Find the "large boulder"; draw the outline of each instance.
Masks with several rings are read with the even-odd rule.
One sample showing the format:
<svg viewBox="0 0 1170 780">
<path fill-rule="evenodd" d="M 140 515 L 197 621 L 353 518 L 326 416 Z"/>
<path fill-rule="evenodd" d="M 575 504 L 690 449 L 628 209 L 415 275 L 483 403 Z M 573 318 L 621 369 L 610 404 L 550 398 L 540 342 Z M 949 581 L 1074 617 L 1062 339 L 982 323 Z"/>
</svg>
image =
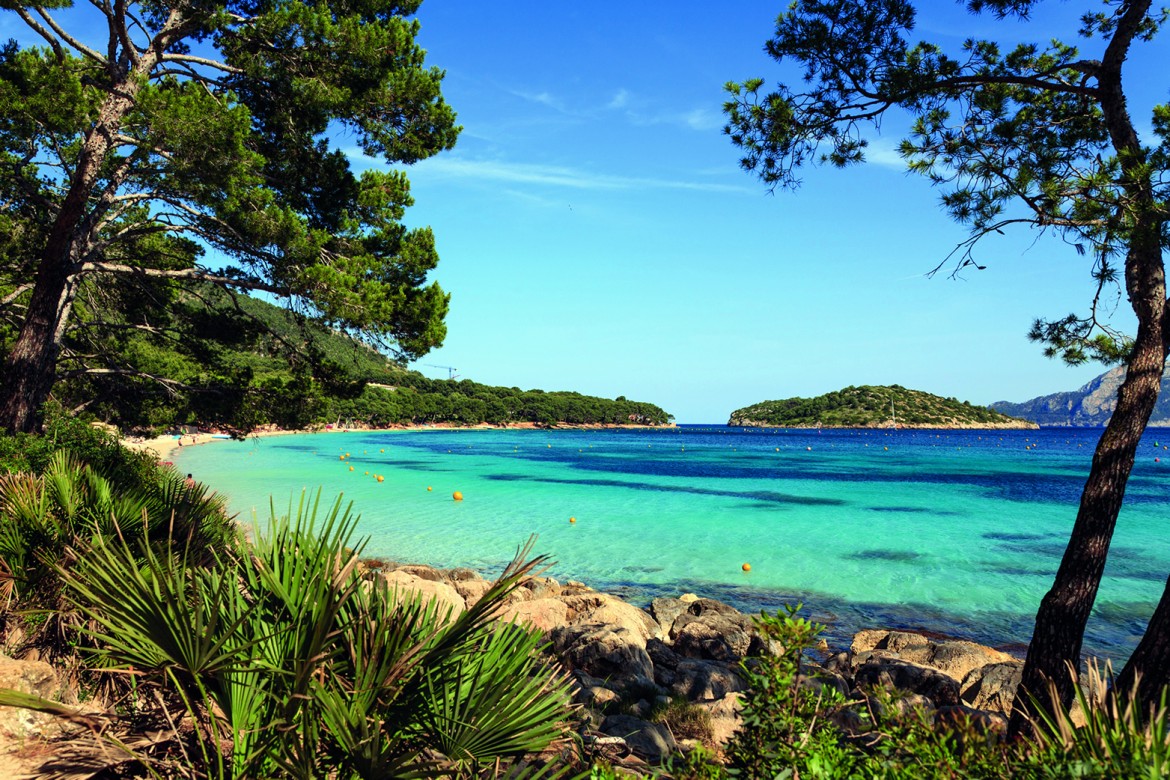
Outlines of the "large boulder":
<svg viewBox="0 0 1170 780">
<path fill-rule="evenodd" d="M 948 675 L 957 681 L 961 681 L 973 670 L 992 664 L 1011 662 L 1017 660 L 1009 654 L 976 643 L 963 640 L 937 640 L 912 632 L 865 630 L 855 635 L 851 647 L 855 663 L 863 663 L 871 656 L 894 658 L 920 665 L 931 667 Z"/>
<path fill-rule="evenodd" d="M 1014 661 L 990 664 L 970 672 L 965 676 L 961 684 L 961 699 L 972 708 L 1006 714 L 1010 713 L 1016 691 L 1022 676 L 1023 662 Z"/>
<path fill-rule="evenodd" d="M 676 653 L 693 658 L 731 662 L 735 662 L 747 657 L 753 648 L 753 631 L 751 619 L 737 612 L 729 613 L 710 610 L 701 610 L 702 601 L 694 603 L 688 611 L 681 614 L 676 618 L 671 628 L 670 635 Z"/>
<path fill-rule="evenodd" d="M 506 621 L 514 621 L 528 625 L 545 633 L 568 624 L 568 608 L 561 600 L 554 598 L 539 598 L 529 601 L 516 601 L 507 603 L 501 612 L 500 619 Z"/>
<path fill-rule="evenodd" d="M 491 587 L 493 583 L 481 578 L 476 579 L 452 579 L 448 583 L 464 601 L 467 607 L 470 607 L 477 603 Z"/>
<path fill-rule="evenodd" d="M 729 694 L 746 690 L 747 686 L 742 677 L 727 664 L 697 659 L 686 658 L 681 660 L 673 670 L 669 688 L 672 695 L 685 697 L 690 702 L 707 702 L 721 700 Z"/>
<path fill-rule="evenodd" d="M 560 597 L 567 607 L 569 614 L 569 622 L 576 624 L 606 624 L 637 635 L 643 644 L 648 640 L 661 635 L 661 628 L 646 611 L 611 595 L 595 592 L 574 595 L 564 595 Z"/>
<path fill-rule="evenodd" d="M 391 590 L 402 600 L 411 594 L 419 594 L 424 601 L 436 602 L 440 612 L 449 611 L 449 619 L 452 620 L 459 616 L 466 608 L 464 600 L 452 586 L 444 582 L 426 579 L 401 569 L 393 570 L 382 574 Z"/>
<path fill-rule="evenodd" d="M 707 702 L 698 702 L 697 705 L 707 711 L 711 717 L 712 739 L 719 746 L 725 745 L 739 728 L 741 720 L 740 715 L 742 708 L 740 694 L 732 692 L 727 694 L 719 700 Z"/>
<path fill-rule="evenodd" d="M 447 579 L 446 573 L 428 565 L 414 564 L 406 564 L 395 567 L 395 571 L 399 571 L 411 575 L 420 579 L 437 582 L 441 582 Z"/>
<path fill-rule="evenodd" d="M 591 623 L 565 626 L 553 629 L 550 633 L 553 653 L 571 670 L 579 670 L 605 681 L 609 688 L 620 688 L 654 686 L 654 667 L 646 649 L 646 642 L 638 633 L 612 625 Z"/>
<path fill-rule="evenodd" d="M 60 701 L 64 699 L 68 703 L 73 697 L 64 690 L 56 671 L 48 663 L 41 661 L 16 660 L 0 654 L 0 687 L 43 698 Z M 19 740 L 33 735 L 46 736 L 57 728 L 59 722 L 54 716 L 16 707 L 0 706 L 0 743 L 4 743 L 13 738 Z"/>
<path fill-rule="evenodd" d="M 652 600 L 648 611 L 651 616 L 659 625 L 664 634 L 668 634 L 676 618 L 687 610 L 690 603 L 676 598 L 660 597 Z"/>
<path fill-rule="evenodd" d="M 627 744 L 634 753 L 650 762 L 659 762 L 669 757 L 677 749 L 673 735 L 663 724 L 646 722 L 631 715 L 610 715 L 602 722 L 600 730 L 606 734 L 624 738 Z"/>
<path fill-rule="evenodd" d="M 928 698 L 938 707 L 960 704 L 959 683 L 952 677 L 934 668 L 895 658 L 872 657 L 856 669 L 854 678 L 857 685 L 864 689 L 890 688 L 919 694 Z"/>
</svg>

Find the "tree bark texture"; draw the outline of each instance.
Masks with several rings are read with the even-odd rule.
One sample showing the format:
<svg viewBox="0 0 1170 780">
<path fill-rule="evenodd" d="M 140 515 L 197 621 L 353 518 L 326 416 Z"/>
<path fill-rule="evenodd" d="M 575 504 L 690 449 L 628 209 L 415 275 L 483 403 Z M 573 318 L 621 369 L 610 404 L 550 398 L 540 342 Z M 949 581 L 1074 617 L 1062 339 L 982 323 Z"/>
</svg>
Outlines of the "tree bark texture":
<svg viewBox="0 0 1170 780">
<path fill-rule="evenodd" d="M 5 361 L 0 387 L 0 426 L 10 433 L 39 431 L 42 421 L 42 408 L 53 386 L 63 333 L 72 307 L 80 267 L 94 227 L 87 219 L 102 168 L 115 144 L 114 138 L 136 98 L 141 80 L 156 63 L 165 40 L 160 36 L 151 50 L 140 59 L 133 71 L 114 81 L 92 127 L 86 134 L 70 184 L 40 257 L 36 278 L 25 318 L 12 350 Z"/>
<path fill-rule="evenodd" d="M 1131 45 L 1151 6 L 1150 0 L 1136 0 L 1123 6 L 1116 30 L 1096 71 L 1102 117 L 1121 166 L 1120 190 L 1124 193 L 1116 217 L 1130 237 L 1125 262 L 1125 282 L 1128 299 L 1137 317 L 1138 327 L 1125 379 L 1118 392 L 1118 403 L 1096 449 L 1069 542 L 1052 586 L 1040 604 L 1009 728 L 1014 735 L 1027 732 L 1034 703 L 1050 714 L 1071 704 L 1078 674 L 1083 635 L 1099 587 L 1113 533 L 1140 440 L 1157 401 L 1167 354 L 1165 267 L 1162 256 L 1162 233 L 1164 220 L 1154 194 L 1145 152 L 1130 117 L 1122 84 L 1122 68 Z M 1149 649 L 1151 660 L 1160 657 L 1156 640 Z M 1156 676 L 1164 678 L 1168 671 L 1164 664 Z M 1048 684 L 1055 686 L 1055 698 L 1049 697 Z"/>
<path fill-rule="evenodd" d="M 1028 717 L 1034 712 L 1029 697 L 1034 697 L 1041 708 L 1052 713 L 1058 705 L 1067 708 L 1073 699 L 1075 681 L 1067 664 L 1078 670 L 1084 631 L 1100 584 L 1113 532 L 1139 442 L 1158 397 L 1165 360 L 1160 323 L 1143 339 L 1129 363 L 1126 379 L 1119 391 L 1118 404 L 1097 447 L 1069 542 L 1052 587 L 1041 602 L 1012 714 L 1011 731 L 1017 735 L 1029 730 Z M 1055 684 L 1056 700 L 1049 697 L 1048 680 Z"/>
</svg>

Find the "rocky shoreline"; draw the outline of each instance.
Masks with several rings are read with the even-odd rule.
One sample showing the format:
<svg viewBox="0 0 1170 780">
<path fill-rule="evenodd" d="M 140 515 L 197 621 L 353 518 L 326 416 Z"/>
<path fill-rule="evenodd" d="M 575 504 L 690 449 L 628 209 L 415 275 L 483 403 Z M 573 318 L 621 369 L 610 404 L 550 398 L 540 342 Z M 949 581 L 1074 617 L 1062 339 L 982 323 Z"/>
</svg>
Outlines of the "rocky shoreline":
<svg viewBox="0 0 1170 780">
<path fill-rule="evenodd" d="M 579 582 L 537 577 L 525 581 L 508 599 L 500 619 L 522 622 L 545 633 L 549 654 L 572 677 L 577 723 L 585 744 L 608 744 L 606 758 L 633 769 L 653 765 L 702 743 L 717 754 L 738 727 L 742 693 L 747 689 L 740 662 L 774 651 L 755 629 L 752 617 L 716 600 L 690 594 L 655 599 L 646 610 Z M 826 657 L 821 663 L 809 662 L 803 677 L 806 685 L 829 686 L 850 699 L 859 723 L 861 710 L 921 708 L 940 722 L 963 716 L 988 729 L 1003 730 L 1023 662 L 1009 654 L 971 642 L 889 630 L 862 630 L 855 635 L 848 649 L 821 648 Z M 418 593 L 457 615 L 481 598 L 492 583 L 470 569 L 443 570 L 421 565 L 389 566 L 373 560 L 365 563 L 367 577 L 383 577 L 399 594 Z M 0 777 L 28 770 L 51 756 L 52 745 L 43 741 L 61 733 L 50 717 L 0 706 Z M 10 659 L 0 653 L 0 686 L 67 701 L 77 701 L 63 683 L 64 676 L 43 661 Z M 663 713 L 680 704 L 688 708 L 696 729 L 673 727 Z M 849 709 L 842 727 L 849 728 Z"/>
</svg>

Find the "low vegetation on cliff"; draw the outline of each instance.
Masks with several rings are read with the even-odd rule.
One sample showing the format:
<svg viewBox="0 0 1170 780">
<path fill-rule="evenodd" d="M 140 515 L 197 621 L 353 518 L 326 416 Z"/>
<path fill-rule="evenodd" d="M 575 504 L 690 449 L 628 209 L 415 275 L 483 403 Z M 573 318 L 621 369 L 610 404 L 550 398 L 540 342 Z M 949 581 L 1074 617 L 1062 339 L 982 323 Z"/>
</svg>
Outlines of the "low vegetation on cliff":
<svg viewBox="0 0 1170 780">
<path fill-rule="evenodd" d="M 884 427 L 937 428 L 1034 428 L 1035 424 L 1012 418 L 988 408 L 899 386 L 864 386 L 853 386 L 812 398 L 794 398 L 766 401 L 736 410 L 731 415 L 728 425 L 755 427 L 832 427 L 851 428 Z"/>
</svg>

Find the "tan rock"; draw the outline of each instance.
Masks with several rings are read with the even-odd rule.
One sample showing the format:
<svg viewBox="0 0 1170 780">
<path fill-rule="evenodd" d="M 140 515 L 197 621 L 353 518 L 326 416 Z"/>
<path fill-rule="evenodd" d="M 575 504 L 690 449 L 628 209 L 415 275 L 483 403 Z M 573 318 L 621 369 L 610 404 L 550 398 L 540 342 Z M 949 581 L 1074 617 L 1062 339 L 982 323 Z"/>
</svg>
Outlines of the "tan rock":
<svg viewBox="0 0 1170 780">
<path fill-rule="evenodd" d="M 961 686 L 961 697 L 965 703 L 978 710 L 986 710 L 1006 714 L 1010 713 L 1016 691 L 1022 676 L 1023 661 L 1012 661 L 1003 663 L 990 664 L 970 672 L 965 677 Z"/>
<path fill-rule="evenodd" d="M 991 664 L 1008 663 L 1018 660 L 1009 654 L 973 642 L 962 640 L 935 640 L 917 633 L 894 631 L 865 630 L 856 634 L 851 645 L 851 650 L 857 658 L 855 664 L 868 654 L 894 658 L 936 669 L 961 682 L 971 671 Z"/>
<path fill-rule="evenodd" d="M 709 702 L 698 702 L 696 706 L 703 708 L 710 714 L 714 743 L 720 746 L 725 745 L 739 728 L 742 705 L 740 694 L 733 692 L 727 694 L 720 700 Z"/>
<path fill-rule="evenodd" d="M 408 573 L 421 579 L 433 581 L 444 581 L 443 573 L 431 566 L 415 564 L 407 564 L 396 567 L 396 570 Z"/>
<path fill-rule="evenodd" d="M 647 640 L 661 636 L 662 630 L 656 621 L 644 610 L 611 595 L 600 593 L 592 593 L 583 595 L 563 596 L 560 598 L 569 608 L 570 622 L 574 624 L 593 623 L 605 624 L 628 631 L 640 638 L 643 646 Z"/>
<path fill-rule="evenodd" d="M 437 601 L 440 611 L 449 610 L 449 619 L 454 619 L 466 609 L 465 601 L 454 588 L 446 583 L 424 579 L 400 569 L 382 574 L 392 591 L 396 593 L 400 599 L 411 593 L 419 593 L 425 601 Z"/>
<path fill-rule="evenodd" d="M 500 615 L 500 619 L 509 622 L 513 621 L 526 624 L 541 631 L 546 633 L 556 628 L 568 625 L 569 621 L 569 611 L 567 606 L 560 600 L 553 598 L 540 598 L 529 601 L 516 601 L 506 604 Z"/>
<path fill-rule="evenodd" d="M 472 606 L 480 600 L 483 596 L 492 586 L 491 582 L 481 579 L 470 579 L 466 580 L 456 580 L 449 583 L 454 589 L 464 600 L 467 607 Z"/>
<path fill-rule="evenodd" d="M 61 682 L 52 666 L 42 661 L 16 660 L 0 654 L 0 688 L 10 689 L 40 697 L 59 701 L 63 698 Z M 32 735 L 41 735 L 53 730 L 58 726 L 58 720 L 52 716 L 20 708 L 0 706 L 0 736 L 19 740 Z"/>
</svg>

